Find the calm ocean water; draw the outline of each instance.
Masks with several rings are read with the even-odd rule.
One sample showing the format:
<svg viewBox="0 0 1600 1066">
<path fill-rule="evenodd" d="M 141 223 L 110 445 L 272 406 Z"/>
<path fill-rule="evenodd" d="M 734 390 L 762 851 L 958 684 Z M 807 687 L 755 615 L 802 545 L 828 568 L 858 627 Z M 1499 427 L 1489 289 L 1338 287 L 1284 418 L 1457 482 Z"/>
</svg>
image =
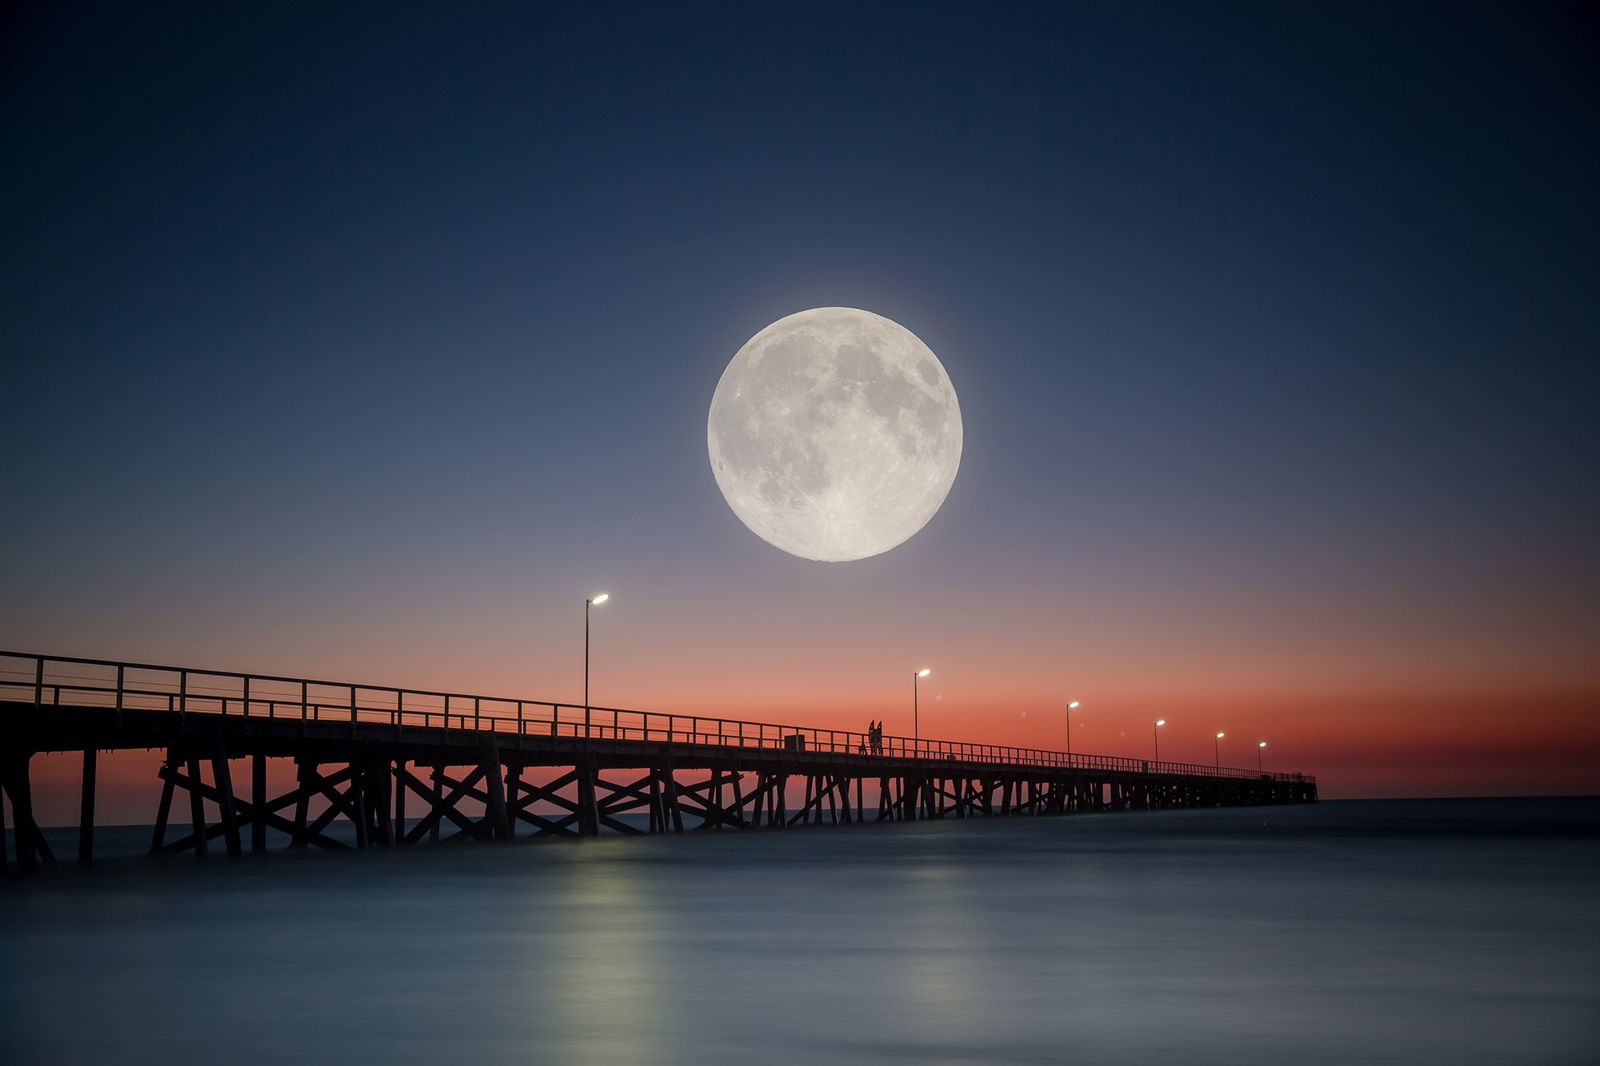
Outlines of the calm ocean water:
<svg viewBox="0 0 1600 1066">
<path fill-rule="evenodd" d="M 984 820 L 370 853 L 116 862 L 0 884 L 0 1063 L 46 1063 L 941 1063 L 1517 1064 L 1600 1063 L 1600 799 L 1329 802 L 1321 806 Z M 146 830 L 111 830 L 106 843 L 136 850 Z"/>
</svg>

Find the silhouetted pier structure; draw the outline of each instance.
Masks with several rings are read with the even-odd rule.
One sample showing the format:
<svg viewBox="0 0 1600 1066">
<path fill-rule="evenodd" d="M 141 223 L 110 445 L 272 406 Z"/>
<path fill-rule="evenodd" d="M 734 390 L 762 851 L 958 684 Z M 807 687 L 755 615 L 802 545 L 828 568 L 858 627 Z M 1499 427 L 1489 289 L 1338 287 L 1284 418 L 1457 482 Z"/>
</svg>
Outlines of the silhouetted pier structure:
<svg viewBox="0 0 1600 1066">
<path fill-rule="evenodd" d="M 713 718 L 67 657 L 0 652 L 0 785 L 10 804 L 14 856 L 0 849 L 0 861 L 26 869 L 55 859 L 33 816 L 28 763 L 39 752 L 83 752 L 78 860 L 93 855 L 97 752 L 149 748 L 165 752 L 152 792 L 155 820 L 151 852 L 205 854 L 215 841 L 231 855 L 266 851 L 269 828 L 287 836 L 289 847 L 348 848 L 350 832 L 328 832 L 340 818 L 354 826 L 354 847 L 411 845 L 463 838 L 502 842 L 529 837 L 682 832 L 687 829 L 783 829 L 820 824 L 1316 802 L 1316 783 L 1310 776 L 962 742 L 885 737 L 875 749 L 865 733 Z M 294 785 L 272 794 L 267 764 L 276 759 L 293 761 Z"/>
</svg>

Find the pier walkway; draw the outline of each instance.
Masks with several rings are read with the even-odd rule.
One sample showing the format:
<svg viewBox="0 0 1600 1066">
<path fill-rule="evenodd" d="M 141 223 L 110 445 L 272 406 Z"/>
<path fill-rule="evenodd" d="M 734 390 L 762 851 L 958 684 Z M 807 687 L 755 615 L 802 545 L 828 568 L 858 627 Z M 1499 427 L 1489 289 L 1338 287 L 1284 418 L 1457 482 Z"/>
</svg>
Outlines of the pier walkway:
<svg viewBox="0 0 1600 1066">
<path fill-rule="evenodd" d="M 1075 812 L 1317 802 L 1316 779 L 1301 775 L 985 744 L 885 736 L 876 748 L 859 732 L 359 684 L 0 651 L 0 788 L 9 802 L 13 847 L 0 849 L 0 863 L 24 869 L 56 860 L 33 818 L 29 761 L 38 752 L 83 752 L 78 861 L 93 856 L 96 769 L 98 752 L 153 748 L 165 753 L 152 785 L 153 853 L 266 852 L 269 830 L 291 847 L 350 848 L 350 831 L 329 832 L 341 818 L 354 827 L 354 847 L 412 845 L 449 839 L 508 841 L 529 837 L 682 832 L 687 829 L 779 829 L 860 822 L 1055 814 Z M 293 784 L 268 788 L 272 760 L 292 760 Z"/>
</svg>

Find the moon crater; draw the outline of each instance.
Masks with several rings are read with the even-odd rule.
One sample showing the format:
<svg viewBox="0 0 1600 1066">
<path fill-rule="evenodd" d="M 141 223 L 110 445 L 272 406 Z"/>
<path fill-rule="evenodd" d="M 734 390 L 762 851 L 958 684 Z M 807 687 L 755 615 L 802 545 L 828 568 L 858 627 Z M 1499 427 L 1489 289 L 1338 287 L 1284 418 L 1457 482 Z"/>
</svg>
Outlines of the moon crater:
<svg viewBox="0 0 1600 1066">
<path fill-rule="evenodd" d="M 962 424 L 957 396 L 941 363 L 919 338 L 892 320 L 860 309 L 832 307 L 805 310 L 776 321 L 751 338 L 733 357 L 715 389 L 708 419 L 708 449 L 714 477 L 731 509 L 755 534 L 788 553 L 818 561 L 846 561 L 877 555 L 905 542 L 928 522 L 947 496 L 960 463 Z"/>
</svg>

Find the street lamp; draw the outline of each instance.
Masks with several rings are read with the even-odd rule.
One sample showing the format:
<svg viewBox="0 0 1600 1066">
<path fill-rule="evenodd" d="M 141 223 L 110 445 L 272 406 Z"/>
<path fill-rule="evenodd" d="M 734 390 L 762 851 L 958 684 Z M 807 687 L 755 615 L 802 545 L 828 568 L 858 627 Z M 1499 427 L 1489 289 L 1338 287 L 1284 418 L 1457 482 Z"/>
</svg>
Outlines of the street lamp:
<svg viewBox="0 0 1600 1066">
<path fill-rule="evenodd" d="M 1072 700 L 1066 706 L 1065 716 L 1066 734 L 1066 746 L 1069 766 L 1071 761 L 1071 740 L 1070 711 L 1080 706 L 1080 701 Z"/>
<path fill-rule="evenodd" d="M 1220 731 L 1215 734 L 1214 746 L 1215 762 L 1215 768 L 1220 770 L 1220 741 L 1226 734 Z"/>
<path fill-rule="evenodd" d="M 932 671 L 928 668 L 923 668 L 914 672 L 913 677 L 914 699 L 914 739 L 920 740 L 920 733 L 918 699 L 918 681 L 922 678 L 928 676 Z"/>
<path fill-rule="evenodd" d="M 1264 740 L 1258 743 L 1258 773 L 1262 773 L 1262 752 L 1269 745 Z"/>
<path fill-rule="evenodd" d="M 1159 762 L 1159 728 L 1164 726 L 1166 723 L 1165 719 L 1158 719 L 1153 724 L 1153 733 L 1155 762 Z"/>
<path fill-rule="evenodd" d="M 609 598 L 609 593 L 602 592 L 594 596 L 586 598 L 585 605 L 584 683 L 585 729 L 585 736 L 589 734 L 591 715 L 589 693 L 590 635 L 590 610 L 593 606 L 605 603 Z"/>
</svg>

